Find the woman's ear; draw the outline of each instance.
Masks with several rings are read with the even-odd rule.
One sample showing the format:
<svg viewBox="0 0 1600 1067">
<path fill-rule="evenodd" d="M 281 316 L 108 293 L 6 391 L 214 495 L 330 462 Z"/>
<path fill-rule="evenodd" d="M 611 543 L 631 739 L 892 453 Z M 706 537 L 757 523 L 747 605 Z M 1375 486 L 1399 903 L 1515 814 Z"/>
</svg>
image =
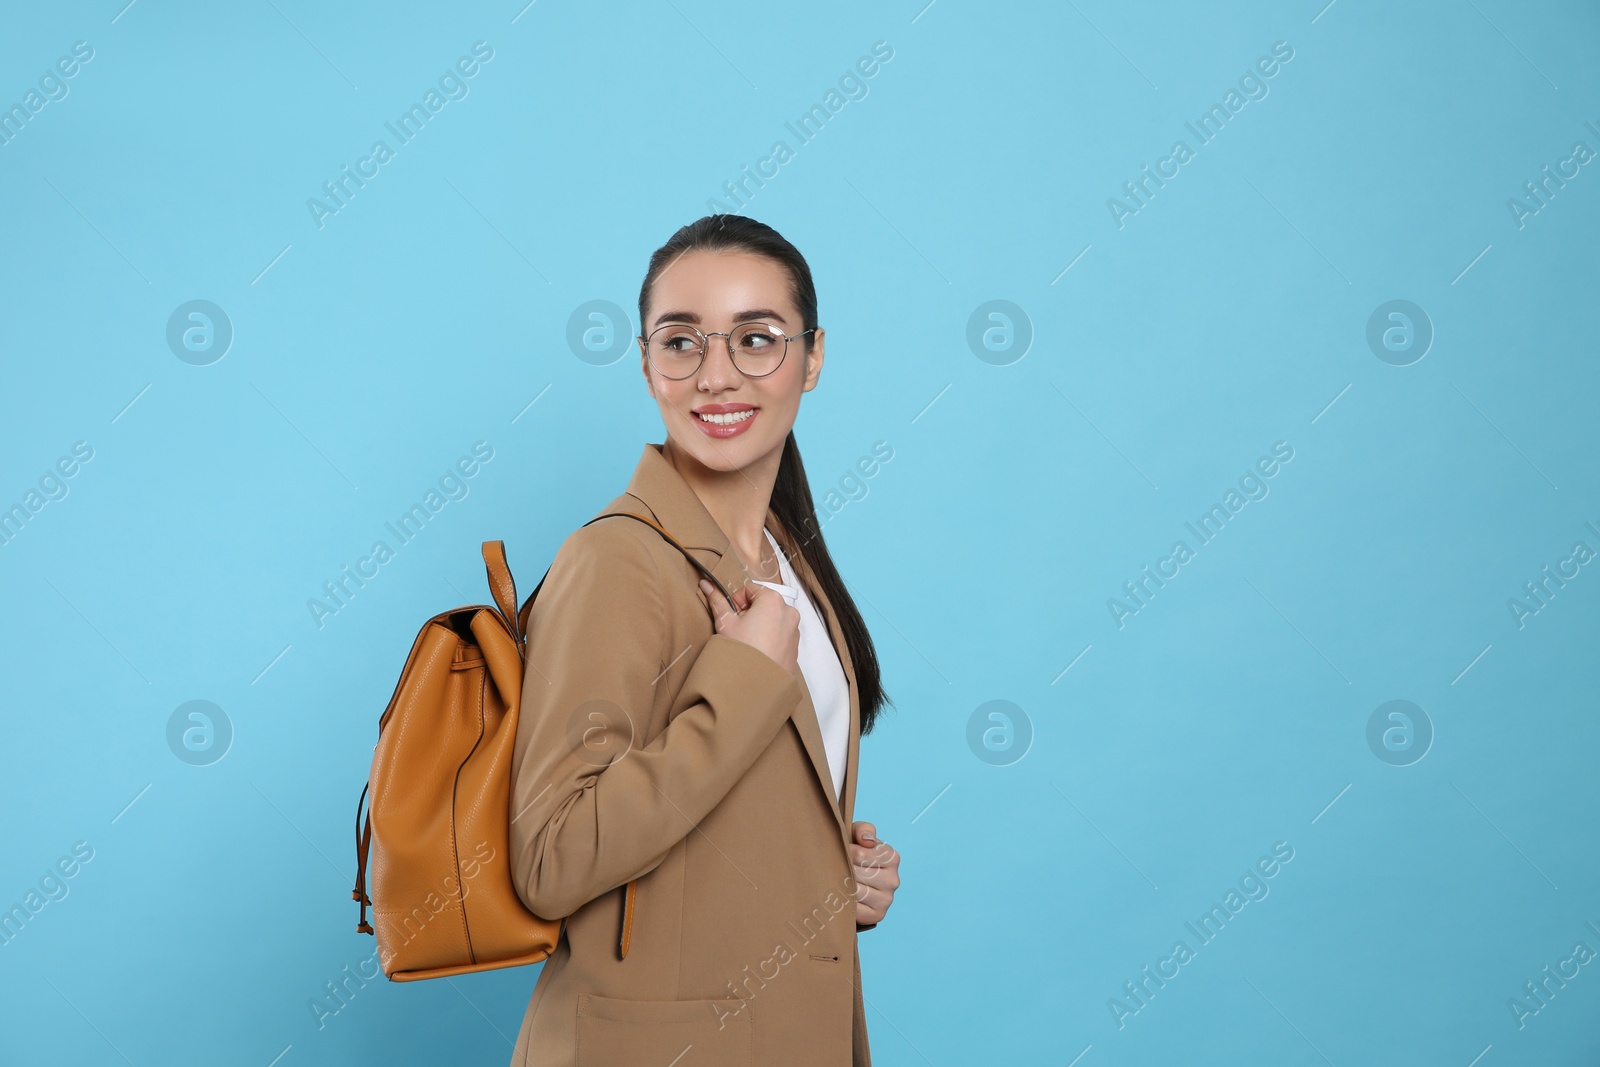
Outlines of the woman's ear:
<svg viewBox="0 0 1600 1067">
<path fill-rule="evenodd" d="M 824 349 L 825 331 L 819 326 L 813 335 L 814 342 L 806 359 L 806 370 L 804 378 L 803 391 L 811 391 L 816 385 L 820 375 L 824 360 Z"/>
</svg>

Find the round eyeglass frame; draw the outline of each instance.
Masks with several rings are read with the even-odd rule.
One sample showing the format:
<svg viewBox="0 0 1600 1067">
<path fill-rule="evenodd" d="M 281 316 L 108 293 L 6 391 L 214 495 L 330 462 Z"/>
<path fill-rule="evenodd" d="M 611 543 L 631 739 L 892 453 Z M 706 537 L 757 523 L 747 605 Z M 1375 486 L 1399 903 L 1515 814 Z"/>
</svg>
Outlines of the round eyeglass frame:
<svg viewBox="0 0 1600 1067">
<path fill-rule="evenodd" d="M 648 335 L 638 337 L 650 366 L 664 378 L 675 381 L 687 379 L 697 373 L 702 367 L 710 346 L 710 338 L 720 336 L 724 338 L 732 363 L 743 377 L 763 378 L 776 372 L 783 364 L 786 359 L 789 343 L 815 332 L 815 327 L 806 329 L 793 336 L 784 335 L 782 331 L 769 323 L 759 322 L 739 323 L 732 331 L 716 331 L 706 334 L 688 323 L 666 323 L 659 326 Z M 694 366 L 688 372 L 675 377 L 664 372 L 651 357 L 651 338 L 668 329 L 688 329 L 700 339 L 700 355 Z M 769 370 L 760 374 L 749 373 L 741 367 L 732 345 L 732 333 L 750 327 L 764 327 L 772 336 L 783 339 L 784 350 L 776 364 Z"/>
</svg>

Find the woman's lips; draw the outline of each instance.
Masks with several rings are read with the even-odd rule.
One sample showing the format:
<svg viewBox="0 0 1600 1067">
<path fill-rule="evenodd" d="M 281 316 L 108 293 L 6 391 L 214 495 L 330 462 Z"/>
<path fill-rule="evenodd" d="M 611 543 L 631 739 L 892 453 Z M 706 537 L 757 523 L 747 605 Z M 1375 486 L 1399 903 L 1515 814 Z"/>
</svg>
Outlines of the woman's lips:
<svg viewBox="0 0 1600 1067">
<path fill-rule="evenodd" d="M 706 412 L 712 421 L 698 413 L 691 412 L 691 418 L 701 431 L 709 437 L 722 439 L 735 437 L 747 431 L 759 413 L 760 408 L 746 407 L 741 410 L 724 413 Z M 720 405 L 708 405 L 713 408 Z"/>
</svg>

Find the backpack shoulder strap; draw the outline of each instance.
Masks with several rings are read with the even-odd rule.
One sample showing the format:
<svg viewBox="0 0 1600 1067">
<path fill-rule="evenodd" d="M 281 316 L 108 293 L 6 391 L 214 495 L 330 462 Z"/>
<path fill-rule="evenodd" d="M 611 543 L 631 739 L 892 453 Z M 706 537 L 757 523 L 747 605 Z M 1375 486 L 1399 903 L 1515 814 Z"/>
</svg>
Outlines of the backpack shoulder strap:
<svg viewBox="0 0 1600 1067">
<path fill-rule="evenodd" d="M 489 587 L 496 606 L 509 629 L 518 649 L 524 647 L 523 620 L 519 617 L 514 579 L 509 569 L 503 540 L 483 541 L 482 553 L 486 568 Z"/>
<path fill-rule="evenodd" d="M 708 580 L 721 592 L 730 605 L 737 612 L 737 608 L 730 593 L 708 568 L 697 559 L 680 543 L 658 523 L 651 518 L 630 512 L 609 512 L 591 519 L 590 523 L 602 518 L 614 516 L 623 516 L 633 518 L 645 523 L 653 528 L 666 540 L 670 543 Z"/>
<path fill-rule="evenodd" d="M 617 516 L 634 518 L 652 527 L 671 544 L 706 578 L 713 583 L 734 610 L 738 610 L 729 591 L 714 574 L 658 523 L 649 517 L 630 512 L 609 512 L 596 517 L 583 525 L 588 525 L 603 518 Z M 548 570 L 517 615 L 507 617 L 516 619 L 515 633 L 526 636 L 532 606 L 548 575 Z M 485 562 L 489 566 L 491 588 L 496 590 L 496 600 L 502 611 L 506 611 L 494 578 L 495 563 L 491 559 L 491 546 L 500 545 L 498 552 L 499 568 L 505 570 L 504 550 L 502 542 L 484 542 Z M 505 571 L 505 583 L 511 598 L 510 603 L 515 604 L 514 586 L 511 582 L 509 571 Z"/>
</svg>

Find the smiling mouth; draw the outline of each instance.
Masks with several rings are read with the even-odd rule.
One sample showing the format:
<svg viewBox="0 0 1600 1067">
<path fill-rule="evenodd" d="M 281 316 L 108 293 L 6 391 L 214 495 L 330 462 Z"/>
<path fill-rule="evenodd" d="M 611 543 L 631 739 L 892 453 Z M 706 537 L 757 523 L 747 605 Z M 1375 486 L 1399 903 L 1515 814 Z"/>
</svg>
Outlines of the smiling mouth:
<svg viewBox="0 0 1600 1067">
<path fill-rule="evenodd" d="M 754 415 L 758 409 L 754 408 L 749 408 L 738 412 L 724 413 L 695 413 L 696 417 L 705 423 L 722 426 L 735 424 L 746 420 Z"/>
</svg>

